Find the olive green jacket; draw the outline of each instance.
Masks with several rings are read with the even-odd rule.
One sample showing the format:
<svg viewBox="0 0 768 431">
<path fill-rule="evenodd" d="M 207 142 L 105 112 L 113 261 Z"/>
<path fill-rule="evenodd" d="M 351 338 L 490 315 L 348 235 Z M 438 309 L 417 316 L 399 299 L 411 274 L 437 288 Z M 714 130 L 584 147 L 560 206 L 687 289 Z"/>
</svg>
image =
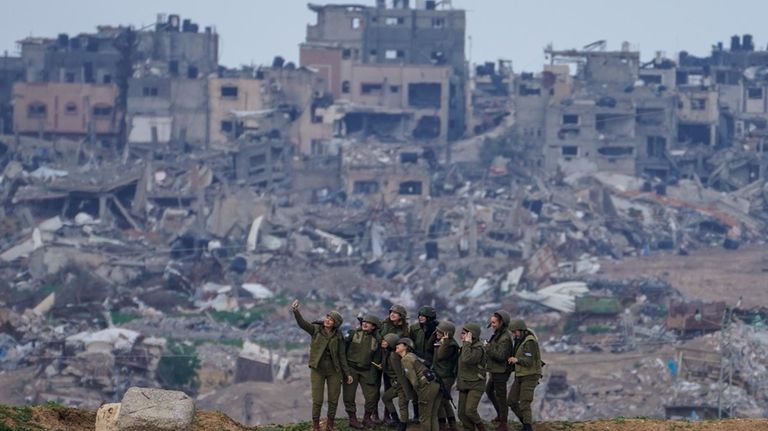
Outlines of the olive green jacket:
<svg viewBox="0 0 768 431">
<path fill-rule="evenodd" d="M 425 373 L 428 369 L 421 361 L 416 354 L 412 352 L 408 352 L 401 360 L 403 369 L 404 376 L 413 388 L 418 390 L 426 386 L 431 382 L 425 377 Z"/>
<path fill-rule="evenodd" d="M 379 330 L 379 334 L 381 338 L 390 333 L 395 334 L 402 338 L 410 338 L 410 332 L 407 324 L 404 320 L 402 326 L 397 326 L 388 318 L 382 320 L 382 324 Z"/>
<path fill-rule="evenodd" d="M 362 370 L 370 370 L 372 367 L 371 362 L 381 363 L 381 350 L 380 346 L 381 340 L 376 330 L 368 334 L 363 329 L 350 330 L 346 346 L 346 353 L 348 364 L 359 371 Z"/>
<path fill-rule="evenodd" d="M 460 352 L 458 363 L 457 388 L 459 391 L 474 390 L 484 390 L 486 377 L 485 363 L 486 361 L 484 349 L 481 340 L 475 340 L 471 343 L 464 342 Z"/>
<path fill-rule="evenodd" d="M 433 360 L 434 349 L 434 345 L 436 338 L 435 328 L 439 322 L 436 321 L 423 327 L 419 322 L 410 326 L 410 337 L 414 342 L 414 352 L 415 354 L 429 363 Z M 427 333 L 426 329 L 430 329 L 431 333 Z"/>
<path fill-rule="evenodd" d="M 457 342 L 453 338 L 449 338 L 439 344 L 439 346 L 434 351 L 432 367 L 436 374 L 442 378 L 455 378 L 457 374 L 457 370 L 460 348 Z"/>
<path fill-rule="evenodd" d="M 293 313 L 298 326 L 307 332 L 311 337 L 309 360 L 309 368 L 316 369 L 326 349 L 329 351 L 335 370 L 341 374 L 344 379 L 350 375 L 346 355 L 346 351 L 343 339 L 339 331 L 335 329 L 331 332 L 327 333 L 320 324 L 314 324 L 307 321 L 303 318 L 299 310 L 295 310 Z"/>
<path fill-rule="evenodd" d="M 393 350 L 384 353 L 384 358 L 382 362 L 382 367 L 384 372 L 390 379 L 393 385 L 398 385 L 407 399 L 415 399 L 415 395 L 412 387 L 405 377 L 402 364 L 402 358 Z"/>
<path fill-rule="evenodd" d="M 495 331 L 485 347 L 487 358 L 487 371 L 491 373 L 498 374 L 511 372 L 512 367 L 508 364 L 508 359 L 513 353 L 513 341 L 506 325 L 499 330 Z"/>
<path fill-rule="evenodd" d="M 542 375 L 542 363 L 538 341 L 534 334 L 528 334 L 521 342 L 516 342 L 514 355 L 518 361 L 515 365 L 515 377 L 523 377 L 533 375 Z"/>
</svg>

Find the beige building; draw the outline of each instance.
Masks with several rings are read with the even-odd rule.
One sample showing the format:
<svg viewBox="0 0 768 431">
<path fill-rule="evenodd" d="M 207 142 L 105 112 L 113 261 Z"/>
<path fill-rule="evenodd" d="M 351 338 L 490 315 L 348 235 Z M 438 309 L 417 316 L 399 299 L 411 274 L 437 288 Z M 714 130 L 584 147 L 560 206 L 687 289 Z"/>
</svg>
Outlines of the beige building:
<svg viewBox="0 0 768 431">
<path fill-rule="evenodd" d="M 13 86 L 14 117 L 13 122 L 15 131 L 22 134 L 85 135 L 92 131 L 96 134 L 104 135 L 116 133 L 116 123 L 115 100 L 117 96 L 117 87 L 113 84 L 36 83 L 18 83 Z"/>
<path fill-rule="evenodd" d="M 233 120 L 233 112 L 257 112 L 265 109 L 264 94 L 264 81 L 250 78 L 210 78 L 209 83 L 209 120 L 210 142 L 212 146 L 222 145 L 232 140 L 237 134 L 237 122 Z"/>
</svg>

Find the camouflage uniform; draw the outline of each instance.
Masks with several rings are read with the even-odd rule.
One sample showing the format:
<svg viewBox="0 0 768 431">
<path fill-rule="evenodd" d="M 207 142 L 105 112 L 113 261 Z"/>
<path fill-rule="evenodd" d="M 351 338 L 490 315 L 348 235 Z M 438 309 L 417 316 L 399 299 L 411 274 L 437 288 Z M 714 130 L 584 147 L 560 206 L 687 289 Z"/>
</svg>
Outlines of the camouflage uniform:
<svg viewBox="0 0 768 431">
<path fill-rule="evenodd" d="M 357 421 L 356 414 L 356 405 L 355 401 L 358 385 L 362 386 L 362 391 L 365 402 L 364 426 L 372 425 L 370 421 L 373 413 L 377 409 L 378 397 L 378 377 L 377 370 L 372 366 L 372 362 L 381 363 L 380 339 L 377 328 L 380 324 L 380 320 L 374 316 L 368 315 L 361 320 L 375 326 L 371 332 L 367 332 L 360 328 L 349 332 L 346 344 L 346 354 L 353 382 L 343 386 L 343 398 L 346 411 L 350 420 L 350 425 L 354 428 L 362 428 Z"/>
<path fill-rule="evenodd" d="M 478 413 L 478 406 L 484 391 L 486 375 L 485 366 L 485 352 L 480 338 L 481 332 L 480 325 L 473 323 L 464 325 L 464 330 L 472 333 L 474 339 L 471 343 L 463 342 L 460 352 L 458 366 L 457 387 L 459 394 L 458 415 L 465 429 L 472 430 L 477 427 L 479 431 L 484 431 L 484 425 Z"/>
<path fill-rule="evenodd" d="M 514 369 L 515 373 L 514 381 L 507 398 L 507 402 L 510 408 L 522 422 L 524 431 L 531 431 L 533 422 L 531 405 L 533 401 L 534 391 L 542 376 L 542 363 L 538 341 L 533 333 L 527 330 L 525 323 L 521 319 L 511 323 L 510 330 L 522 330 L 522 337 L 514 339 L 514 356 L 518 359 Z"/>
<path fill-rule="evenodd" d="M 331 311 L 328 315 L 334 322 L 335 326 L 330 332 L 326 331 L 321 324 L 313 324 L 304 319 L 297 308 L 293 313 L 297 324 L 311 336 L 309 359 L 310 376 L 312 392 L 312 415 L 313 421 L 316 425 L 320 418 L 323 401 L 323 390 L 327 385 L 328 403 L 328 424 L 327 429 L 333 429 L 333 422 L 336 414 L 342 383 L 350 374 L 347 362 L 343 339 L 337 328 L 339 328 L 343 322 L 342 316 L 336 311 Z"/>
<path fill-rule="evenodd" d="M 512 369 L 507 360 L 512 354 L 513 342 L 508 328 L 512 317 L 505 310 L 498 310 L 493 314 L 501 323 L 500 328 L 494 332 L 485 347 L 487 359 L 487 368 L 489 376 L 485 391 L 486 395 L 493 405 L 496 412 L 499 423 L 497 431 L 506 431 L 508 422 L 507 391 L 507 385 Z"/>
<path fill-rule="evenodd" d="M 438 383 L 434 380 L 434 376 L 431 372 L 414 353 L 409 351 L 402 358 L 402 363 L 404 375 L 416 392 L 419 402 L 419 409 L 423 416 L 420 422 L 422 431 L 439 431 L 437 416 L 437 411 L 441 402 L 440 387 Z M 413 343 L 411 339 L 407 338 L 403 338 L 397 342 L 408 345 L 409 350 L 413 349 Z"/>
</svg>

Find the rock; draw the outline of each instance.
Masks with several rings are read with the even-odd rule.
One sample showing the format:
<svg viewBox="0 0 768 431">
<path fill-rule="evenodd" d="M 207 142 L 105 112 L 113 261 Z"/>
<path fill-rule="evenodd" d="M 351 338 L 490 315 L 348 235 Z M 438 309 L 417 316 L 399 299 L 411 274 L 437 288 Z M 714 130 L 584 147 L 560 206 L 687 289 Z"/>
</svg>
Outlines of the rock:
<svg viewBox="0 0 768 431">
<path fill-rule="evenodd" d="M 131 387 L 125 394 L 122 400 L 122 404 L 118 418 L 118 431 L 153 431 L 190 430 L 193 424 L 195 408 L 193 399 L 181 391 L 171 391 L 158 389 Z"/>
<path fill-rule="evenodd" d="M 98 410 L 96 416 L 96 420 L 95 431 L 118 431 L 118 418 L 121 408 L 121 403 L 109 403 L 101 406 Z"/>
</svg>

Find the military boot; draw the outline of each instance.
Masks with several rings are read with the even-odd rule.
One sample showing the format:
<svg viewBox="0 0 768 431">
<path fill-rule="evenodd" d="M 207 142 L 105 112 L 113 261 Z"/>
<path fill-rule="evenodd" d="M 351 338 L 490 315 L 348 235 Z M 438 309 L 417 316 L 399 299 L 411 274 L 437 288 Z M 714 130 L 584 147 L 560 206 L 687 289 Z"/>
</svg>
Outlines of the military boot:
<svg viewBox="0 0 768 431">
<path fill-rule="evenodd" d="M 336 431 L 335 424 L 335 416 L 328 416 L 327 419 L 326 427 L 326 431 Z"/>
<path fill-rule="evenodd" d="M 348 412 L 349 424 L 350 428 L 357 429 L 364 429 L 364 425 L 359 422 L 357 418 L 355 413 L 352 413 Z"/>
<path fill-rule="evenodd" d="M 312 421 L 313 425 L 312 427 L 312 431 L 321 431 L 320 424 L 320 418 L 313 418 Z"/>
<path fill-rule="evenodd" d="M 368 411 L 366 411 L 363 418 L 363 427 L 367 428 L 371 428 L 375 425 L 372 417 L 373 413 Z"/>
<path fill-rule="evenodd" d="M 508 428 L 508 424 L 505 422 L 500 421 L 496 427 L 496 431 L 509 431 Z"/>
<path fill-rule="evenodd" d="M 408 424 L 404 422 L 399 422 L 398 425 L 398 431 L 406 431 L 407 429 Z"/>
<path fill-rule="evenodd" d="M 448 427 L 448 431 L 458 431 L 458 429 L 456 419 L 455 417 L 448 417 L 447 419 Z"/>
<path fill-rule="evenodd" d="M 447 420 L 444 418 L 438 418 L 439 427 L 439 431 L 448 431 L 448 427 Z"/>
<path fill-rule="evenodd" d="M 384 425 L 388 427 L 397 427 L 400 421 L 397 413 L 395 412 L 385 412 L 386 414 Z"/>
<path fill-rule="evenodd" d="M 533 428 L 531 424 L 522 424 L 522 431 L 533 431 Z"/>
<path fill-rule="evenodd" d="M 485 428 L 484 424 L 481 422 L 477 424 L 476 425 L 477 431 L 486 431 Z"/>
<path fill-rule="evenodd" d="M 372 412 L 372 420 L 375 426 L 376 425 L 380 425 L 384 423 L 384 421 L 380 418 L 378 413 L 378 409 Z M 384 416 L 385 418 L 386 416 L 386 411 Z"/>
</svg>

